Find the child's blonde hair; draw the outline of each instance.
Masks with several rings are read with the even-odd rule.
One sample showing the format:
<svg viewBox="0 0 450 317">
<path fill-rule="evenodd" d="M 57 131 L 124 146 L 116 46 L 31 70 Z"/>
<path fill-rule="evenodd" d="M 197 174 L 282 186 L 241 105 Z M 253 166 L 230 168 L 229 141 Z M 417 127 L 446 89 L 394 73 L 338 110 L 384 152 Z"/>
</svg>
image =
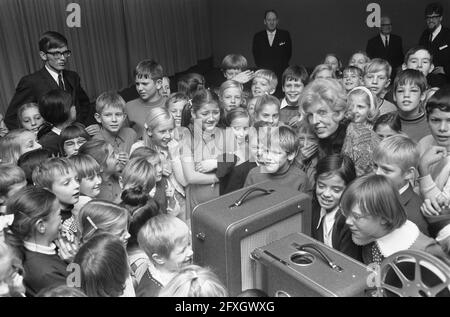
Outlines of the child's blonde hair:
<svg viewBox="0 0 450 317">
<path fill-rule="evenodd" d="M 21 168 L 16 165 L 10 164 L 0 164 L 0 197 L 7 197 L 8 193 L 13 185 L 21 183 L 26 181 L 26 177 L 24 172 Z"/>
<path fill-rule="evenodd" d="M 397 134 L 386 138 L 382 140 L 374 150 L 373 155 L 373 160 L 377 162 L 385 162 L 391 165 L 394 165 L 399 167 L 403 173 L 407 171 L 412 167 L 417 168 L 419 163 L 420 153 L 416 142 L 415 142 L 406 135 Z"/>
<path fill-rule="evenodd" d="M 74 170 L 75 170 L 80 181 L 84 178 L 92 177 L 96 175 L 101 175 L 101 168 L 97 161 L 91 156 L 86 154 L 76 154 L 67 159 L 72 163 Z"/>
<path fill-rule="evenodd" d="M 36 166 L 32 174 L 32 178 L 35 185 L 41 187 L 51 190 L 52 186 L 56 179 L 56 177 L 68 174 L 71 171 L 75 171 L 75 170 L 71 162 L 66 158 L 49 158 Z"/>
<path fill-rule="evenodd" d="M 149 110 L 144 124 L 143 139 L 144 145 L 151 148 L 155 148 L 156 146 L 151 138 L 148 134 L 149 130 L 151 133 L 163 121 L 169 121 L 173 122 L 173 126 L 175 129 L 175 123 L 174 119 L 168 109 L 164 107 L 154 107 Z"/>
<path fill-rule="evenodd" d="M 364 75 L 364 76 L 370 73 L 377 73 L 375 72 L 385 71 L 388 79 L 390 78 L 392 71 L 392 66 L 386 60 L 379 58 L 374 58 L 365 66 Z"/>
<path fill-rule="evenodd" d="M 144 192 L 149 193 L 152 188 L 154 187 L 156 182 L 155 171 L 152 165 L 148 162 L 146 158 L 142 157 L 135 157 L 129 160 L 122 171 L 121 177 L 121 181 L 124 189 L 133 187 L 135 188 L 139 187 Z"/>
<path fill-rule="evenodd" d="M 276 75 L 273 71 L 266 69 L 259 69 L 254 73 L 254 77 L 253 80 L 256 78 L 262 78 L 266 80 L 269 84 L 270 88 L 274 91 L 276 89 L 278 82 L 277 76 Z"/>
<path fill-rule="evenodd" d="M 36 108 L 39 112 L 39 105 L 36 103 L 32 102 L 30 103 L 26 103 L 19 107 L 19 108 L 17 112 L 17 116 L 18 122 L 20 127 L 22 127 L 22 116 L 24 111 L 31 108 Z"/>
<path fill-rule="evenodd" d="M 22 151 L 20 142 L 19 137 L 24 133 L 33 133 L 28 130 L 22 128 L 20 129 L 16 129 L 11 131 L 7 134 L 4 137 L 0 138 L 0 163 L 13 164 L 17 164 L 18 159 L 22 155 Z"/>
<path fill-rule="evenodd" d="M 175 247 L 185 239 L 189 237 L 189 229 L 183 221 L 176 217 L 165 214 L 159 214 L 149 220 L 141 229 L 138 234 L 138 242 L 140 247 L 147 255 L 151 260 L 153 254 L 157 254 L 163 257 L 168 258 Z"/>
<path fill-rule="evenodd" d="M 248 66 L 248 64 L 247 60 L 243 55 L 239 54 L 227 54 L 223 59 L 221 65 L 221 71 L 225 71 L 229 69 L 238 69 L 242 71 L 246 70 Z"/>
<path fill-rule="evenodd" d="M 327 64 L 320 64 L 316 66 L 311 74 L 310 78 L 311 80 L 315 80 L 318 73 L 324 70 L 326 70 L 330 71 L 332 78 L 336 78 L 336 75 L 331 66 Z"/>
<path fill-rule="evenodd" d="M 110 233 L 117 236 L 121 233 L 117 231 L 129 223 L 129 213 L 126 209 L 108 201 L 94 199 L 90 201 L 80 209 L 78 217 L 78 224 L 80 231 L 81 239 L 82 243 L 87 241 L 94 236 L 100 233 Z"/>
<path fill-rule="evenodd" d="M 348 93 L 348 102 L 350 102 L 352 96 L 360 96 L 364 98 L 364 101 L 369 107 L 367 118 L 367 119 L 370 123 L 374 123 L 378 116 L 379 112 L 375 99 L 371 91 L 367 88 L 363 86 L 359 86 L 354 88 Z M 348 109 L 350 110 L 350 106 Z"/>
<path fill-rule="evenodd" d="M 225 287 L 216 275 L 211 269 L 202 267 L 195 265 L 189 265 L 181 270 L 159 293 L 159 297 L 228 297 L 228 293 Z"/>
<path fill-rule="evenodd" d="M 223 99 L 224 91 L 230 88 L 236 88 L 240 90 L 242 96 L 243 87 L 242 84 L 234 80 L 227 80 L 221 84 L 219 91 L 219 95 L 220 99 Z"/>
<path fill-rule="evenodd" d="M 288 155 L 297 153 L 299 146 L 299 140 L 295 131 L 291 127 L 282 125 L 278 127 L 270 128 L 272 143 L 277 141 L 281 149 L 285 151 Z"/>
<path fill-rule="evenodd" d="M 109 108 L 118 109 L 122 111 L 124 111 L 125 106 L 125 102 L 124 100 L 117 92 L 113 91 L 106 91 L 108 92 L 104 92 L 98 96 L 96 100 L 96 104 L 95 108 L 97 113 L 101 115 L 105 108 Z"/>
<path fill-rule="evenodd" d="M 255 105 L 254 114 L 255 112 L 255 117 L 261 112 L 266 105 L 272 105 L 272 104 L 276 106 L 278 110 L 278 112 L 280 111 L 280 107 L 281 105 L 279 99 L 271 95 L 262 95 L 264 96 L 260 96 Z"/>
</svg>

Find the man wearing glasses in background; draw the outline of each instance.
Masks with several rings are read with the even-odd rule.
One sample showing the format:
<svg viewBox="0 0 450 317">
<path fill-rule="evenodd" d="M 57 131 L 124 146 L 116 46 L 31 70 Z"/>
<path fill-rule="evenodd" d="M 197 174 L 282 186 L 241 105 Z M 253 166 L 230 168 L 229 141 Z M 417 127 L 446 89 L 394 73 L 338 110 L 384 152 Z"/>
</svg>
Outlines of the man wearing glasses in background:
<svg viewBox="0 0 450 317">
<path fill-rule="evenodd" d="M 442 26 L 443 6 L 439 3 L 430 3 L 425 10 L 425 18 L 428 29 L 423 32 L 419 41 L 419 45 L 423 46 L 429 50 L 433 57 L 433 62 L 435 66 L 433 73 L 440 73 L 445 74 L 448 80 L 450 80 L 450 29 Z"/>
<path fill-rule="evenodd" d="M 5 122 L 10 130 L 18 128 L 17 110 L 21 105 L 31 102 L 38 102 L 43 95 L 54 89 L 62 89 L 68 92 L 72 95 L 73 103 L 75 105 L 77 114 L 77 120 L 87 126 L 96 123 L 93 116 L 93 110 L 88 97 L 80 84 L 80 76 L 74 71 L 65 70 L 66 64 L 71 52 L 68 48 L 67 40 L 62 34 L 52 31 L 47 31 L 40 37 L 39 44 L 40 56 L 45 65 L 41 70 L 23 77 L 19 82 L 16 88 L 16 91 L 10 103 L 5 116 Z M 93 130 L 96 125 L 86 130 Z"/>
</svg>

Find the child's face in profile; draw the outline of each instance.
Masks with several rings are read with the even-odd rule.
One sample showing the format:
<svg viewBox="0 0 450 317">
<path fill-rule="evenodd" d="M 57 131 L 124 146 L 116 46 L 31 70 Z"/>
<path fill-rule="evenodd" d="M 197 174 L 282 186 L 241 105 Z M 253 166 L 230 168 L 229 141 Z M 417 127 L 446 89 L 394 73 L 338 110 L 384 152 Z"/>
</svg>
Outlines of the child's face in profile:
<svg viewBox="0 0 450 317">
<path fill-rule="evenodd" d="M 102 182 L 102 178 L 99 174 L 95 173 L 94 175 L 87 177 L 81 179 L 80 184 L 80 193 L 84 195 L 89 197 L 94 198 L 99 195 L 100 191 L 100 186 Z"/>
<path fill-rule="evenodd" d="M 345 71 L 343 74 L 343 80 L 342 78 L 343 84 L 347 92 L 356 87 L 361 85 L 362 79 L 359 75 L 351 71 Z"/>
<path fill-rule="evenodd" d="M 83 144 L 87 142 L 87 140 L 83 137 L 80 136 L 80 137 L 75 138 L 64 141 L 63 146 L 64 153 L 65 153 L 67 157 L 78 154 L 79 149 Z"/>
<path fill-rule="evenodd" d="M 45 233 L 49 240 L 53 240 L 57 239 L 61 223 L 61 205 L 57 198 L 55 200 L 52 207 L 52 211 L 49 216 L 45 221 L 46 226 L 46 230 Z"/>
<path fill-rule="evenodd" d="M 279 109 L 277 105 L 273 104 L 264 104 L 266 105 L 261 105 L 260 110 L 258 113 L 254 113 L 256 114 L 255 119 L 257 121 L 262 121 L 266 122 L 272 126 L 274 127 L 278 126 L 279 122 Z"/>
<path fill-rule="evenodd" d="M 359 53 L 355 53 L 350 60 L 349 65 L 350 66 L 355 66 L 359 68 L 363 71 L 366 63 L 366 58 L 363 54 Z"/>
<path fill-rule="evenodd" d="M 400 113 L 407 115 L 412 115 L 419 114 L 420 110 L 420 106 L 424 100 L 425 96 L 426 96 L 417 85 L 411 83 L 407 83 L 404 85 L 398 85 L 395 91 L 393 96 Z"/>
<path fill-rule="evenodd" d="M 253 118 L 256 102 L 257 102 L 257 98 L 253 98 L 248 102 L 247 106 L 247 110 L 251 118 L 252 116 Z"/>
<path fill-rule="evenodd" d="M 170 81 L 168 77 L 163 77 L 162 80 L 161 89 L 159 90 L 161 95 L 162 96 L 168 98 L 171 92 L 170 87 Z"/>
<path fill-rule="evenodd" d="M 415 69 L 420 71 L 426 76 L 431 72 L 433 71 L 434 67 L 434 66 L 431 61 L 431 56 L 429 52 L 425 50 L 418 50 L 418 51 L 411 55 L 410 55 L 406 64 L 406 68 L 411 69 Z"/>
<path fill-rule="evenodd" d="M 380 138 L 382 140 L 390 136 L 396 135 L 399 134 L 388 125 L 386 124 L 379 124 L 376 129 L 375 131 L 376 133 Z"/>
<path fill-rule="evenodd" d="M 343 192 L 346 187 L 346 183 L 340 176 L 336 174 L 328 175 L 328 173 L 318 175 L 316 186 L 316 195 L 319 203 L 321 207 L 327 211 L 331 211 L 338 206 Z"/>
<path fill-rule="evenodd" d="M 366 102 L 364 97 L 360 95 L 351 95 L 349 98 L 349 110 L 351 111 L 352 117 L 352 121 L 356 123 L 364 123 L 368 121 L 369 110 L 369 106 Z"/>
<path fill-rule="evenodd" d="M 21 134 L 18 138 L 21 150 L 21 155 L 28 152 L 33 150 L 42 148 L 42 146 L 37 142 L 35 133 L 30 131 L 26 131 Z"/>
<path fill-rule="evenodd" d="M 241 117 L 234 119 L 230 125 L 231 128 L 235 137 L 239 144 L 240 143 L 244 143 L 249 133 L 249 126 L 250 126 L 248 117 Z"/>
<path fill-rule="evenodd" d="M 301 80 L 299 79 L 300 80 L 288 79 L 290 80 L 286 80 L 282 88 L 283 92 L 285 93 L 285 97 L 289 104 L 293 105 L 295 104 L 296 105 L 300 97 L 303 90 L 304 86 Z"/>
<path fill-rule="evenodd" d="M 255 77 L 252 82 L 251 90 L 252 90 L 253 97 L 264 96 L 262 95 L 268 94 L 272 94 L 273 92 L 269 82 L 267 79 L 260 77 Z"/>
<path fill-rule="evenodd" d="M 374 72 L 370 72 L 364 75 L 364 85 L 372 91 L 375 96 L 380 97 L 385 89 L 389 86 L 390 80 L 386 73 L 386 71 L 382 70 L 383 71 Z"/>
<path fill-rule="evenodd" d="M 118 134 L 123 125 L 126 118 L 126 115 L 122 109 L 110 107 L 105 107 L 100 115 L 96 112 L 95 117 L 98 123 L 102 125 L 105 130 L 112 134 Z"/>
<path fill-rule="evenodd" d="M 161 180 L 163 175 L 163 171 L 161 159 L 159 157 L 157 158 L 149 158 L 148 161 L 154 168 L 155 170 L 155 178 L 156 182 L 162 181 Z"/>
<path fill-rule="evenodd" d="M 56 176 L 51 188 L 51 190 L 55 195 L 63 207 L 67 207 L 67 206 L 76 204 L 79 201 L 80 187 L 79 181 L 77 175 L 73 169 L 69 169 L 68 173 Z"/>
<path fill-rule="evenodd" d="M 22 113 L 20 120 L 22 126 L 26 129 L 33 132 L 37 133 L 37 132 L 44 122 L 44 120 L 41 115 L 38 108 L 36 107 L 32 107 L 25 109 Z"/>
<path fill-rule="evenodd" d="M 183 109 L 187 102 L 184 100 L 180 100 L 175 102 L 170 102 L 169 106 L 168 107 L 169 112 L 171 113 L 174 118 L 176 127 L 180 127 L 181 126 L 182 114 Z"/>
<path fill-rule="evenodd" d="M 390 163 L 385 160 L 373 160 L 373 167 L 374 173 L 378 175 L 382 175 L 392 180 L 395 185 L 397 189 L 399 189 L 406 185 L 408 181 L 407 177 L 408 175 L 402 171 L 401 167 L 396 164 Z"/>
<path fill-rule="evenodd" d="M 433 109 L 433 111 L 429 114 L 428 119 L 428 123 L 430 131 L 438 145 L 450 149 L 450 112 L 445 112 L 438 109 Z"/>
<path fill-rule="evenodd" d="M 177 271 L 186 266 L 192 263 L 193 252 L 191 247 L 190 238 L 189 234 L 186 234 L 179 243 L 175 245 L 169 256 L 165 260 L 165 268 L 170 271 Z M 185 231 L 188 231 L 187 227 Z"/>
<path fill-rule="evenodd" d="M 156 101 L 158 97 L 158 90 L 160 90 L 162 85 L 162 80 L 156 80 L 156 81 L 149 77 L 146 78 L 142 76 L 136 76 L 135 81 L 136 85 L 136 89 L 141 98 L 144 102 L 151 101 Z"/>
<path fill-rule="evenodd" d="M 349 227 L 351 231 L 352 237 L 353 242 L 358 245 L 365 245 L 377 239 L 382 237 L 387 234 L 385 227 L 385 222 L 380 216 L 365 215 L 362 213 L 360 208 L 357 203 L 352 209 L 350 213 L 346 218 L 346 223 Z"/>
<path fill-rule="evenodd" d="M 224 90 L 221 100 L 223 103 L 226 112 L 228 112 L 235 108 L 239 107 L 241 105 L 242 97 L 242 92 L 239 88 L 235 87 L 231 87 Z"/>
<path fill-rule="evenodd" d="M 163 148 L 167 148 L 168 147 L 168 143 L 173 139 L 173 132 L 175 128 L 175 123 L 173 119 L 169 119 L 171 120 L 164 120 L 160 121 L 158 125 L 152 130 L 148 129 L 147 133 L 154 143 L 155 144 Z"/>
<path fill-rule="evenodd" d="M 228 69 L 224 71 L 224 76 L 227 80 L 231 80 L 237 75 L 241 72 L 241 69 Z"/>
</svg>

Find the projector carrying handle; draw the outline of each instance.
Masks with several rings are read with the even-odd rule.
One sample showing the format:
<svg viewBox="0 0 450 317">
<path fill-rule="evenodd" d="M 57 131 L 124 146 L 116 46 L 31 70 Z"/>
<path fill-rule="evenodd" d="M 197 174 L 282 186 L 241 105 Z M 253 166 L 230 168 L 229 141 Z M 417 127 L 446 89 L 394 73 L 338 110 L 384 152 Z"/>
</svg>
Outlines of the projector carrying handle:
<svg viewBox="0 0 450 317">
<path fill-rule="evenodd" d="M 300 251 L 304 251 L 306 249 L 312 249 L 319 253 L 327 263 L 332 269 L 338 272 L 342 272 L 344 270 L 339 266 L 326 254 L 318 246 L 314 244 L 309 244 L 299 245 L 296 243 L 293 244 L 293 245 L 296 249 Z"/>
<path fill-rule="evenodd" d="M 229 207 L 231 208 L 238 207 L 242 205 L 245 200 L 246 200 L 248 196 L 254 192 L 258 191 L 263 192 L 264 195 L 268 195 L 274 192 L 274 190 L 272 189 L 265 189 L 257 187 L 255 187 L 248 190 L 237 200 Z"/>
</svg>

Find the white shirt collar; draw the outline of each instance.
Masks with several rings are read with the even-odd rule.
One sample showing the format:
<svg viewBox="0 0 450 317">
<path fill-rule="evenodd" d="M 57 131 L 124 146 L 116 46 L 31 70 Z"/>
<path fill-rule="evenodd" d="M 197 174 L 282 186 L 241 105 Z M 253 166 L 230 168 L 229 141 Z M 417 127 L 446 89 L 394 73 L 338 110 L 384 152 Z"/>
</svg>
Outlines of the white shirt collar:
<svg viewBox="0 0 450 317">
<path fill-rule="evenodd" d="M 384 41 L 385 37 L 386 38 L 389 40 L 390 35 L 388 33 L 387 35 L 380 33 L 380 35 L 383 41 Z"/>
<path fill-rule="evenodd" d="M 45 246 L 34 243 L 35 242 L 24 241 L 24 247 L 28 250 L 30 251 L 48 255 L 52 255 L 56 254 L 56 245 L 53 243 L 52 242 L 50 246 Z"/>
<path fill-rule="evenodd" d="M 267 34 L 270 35 L 274 35 L 275 36 L 277 29 L 276 29 L 272 32 L 271 32 L 266 29 Z"/>
<path fill-rule="evenodd" d="M 281 102 L 280 109 L 282 109 L 288 106 L 289 105 L 287 101 L 286 102 L 286 98 L 283 98 Z"/>
<path fill-rule="evenodd" d="M 54 127 L 50 130 L 53 131 L 55 134 L 60 135 L 62 130 L 56 127 Z"/>
<path fill-rule="evenodd" d="M 439 25 L 432 33 L 432 40 L 434 40 L 437 35 L 438 35 L 442 28 L 442 25 Z"/>
<path fill-rule="evenodd" d="M 406 250 L 410 248 L 415 242 L 419 236 L 420 231 L 417 226 L 412 221 L 407 220 L 401 227 L 394 230 L 388 234 L 376 240 L 376 242 L 380 251 L 385 258 L 399 251 Z"/>
<path fill-rule="evenodd" d="M 334 219 L 337 211 L 339 208 L 339 206 L 337 206 L 330 212 L 328 214 L 324 208 L 321 208 L 320 212 L 320 216 L 318 224 L 316 229 L 318 229 L 323 219 L 324 218 L 329 219 L 331 219 L 326 217 L 332 215 L 332 219 Z"/>
<path fill-rule="evenodd" d="M 58 84 L 58 74 L 57 72 L 50 68 L 46 65 L 45 66 L 45 67 L 50 74 L 57 84 Z"/>
<path fill-rule="evenodd" d="M 409 182 L 408 181 L 406 185 L 404 185 L 401 189 L 400 187 L 399 194 L 401 195 L 407 190 L 409 186 Z"/>
</svg>

